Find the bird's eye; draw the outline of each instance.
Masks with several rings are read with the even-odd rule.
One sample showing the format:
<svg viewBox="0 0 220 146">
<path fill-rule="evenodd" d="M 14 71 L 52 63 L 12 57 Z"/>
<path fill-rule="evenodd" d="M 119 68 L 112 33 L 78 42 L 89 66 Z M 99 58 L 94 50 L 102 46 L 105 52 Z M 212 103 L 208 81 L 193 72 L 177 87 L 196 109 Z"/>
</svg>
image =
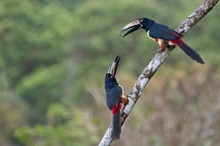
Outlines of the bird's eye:
<svg viewBox="0 0 220 146">
<path fill-rule="evenodd" d="M 143 19 L 138 20 L 141 22 L 143 22 Z"/>
</svg>

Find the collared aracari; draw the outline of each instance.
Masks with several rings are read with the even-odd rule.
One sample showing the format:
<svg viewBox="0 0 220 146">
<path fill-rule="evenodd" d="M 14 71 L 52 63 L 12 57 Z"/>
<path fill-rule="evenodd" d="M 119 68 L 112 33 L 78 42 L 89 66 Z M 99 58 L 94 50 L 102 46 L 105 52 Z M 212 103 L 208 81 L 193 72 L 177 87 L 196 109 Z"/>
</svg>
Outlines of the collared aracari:
<svg viewBox="0 0 220 146">
<path fill-rule="evenodd" d="M 128 103 L 128 99 L 125 97 L 122 86 L 119 85 L 115 77 L 116 73 L 120 58 L 118 55 L 113 61 L 106 75 L 105 76 L 105 85 L 106 99 L 106 103 L 113 116 L 112 120 L 113 128 L 113 134 L 115 139 L 119 139 L 120 137 L 121 130 L 120 123 L 120 111 L 123 103 L 127 104 Z"/>
<path fill-rule="evenodd" d="M 123 27 L 120 33 L 120 34 L 124 31 L 130 29 L 127 33 L 125 33 L 123 37 L 139 29 L 143 28 L 146 32 L 149 38 L 150 38 L 156 41 L 160 46 L 160 51 L 164 51 L 166 47 L 168 47 L 172 45 L 178 46 L 193 60 L 201 64 L 205 64 L 205 63 L 198 53 L 194 51 L 191 47 L 186 44 L 180 34 L 178 33 L 174 30 L 170 28 L 169 27 L 158 23 L 153 20 L 146 18 L 141 18 L 130 23 Z"/>
</svg>

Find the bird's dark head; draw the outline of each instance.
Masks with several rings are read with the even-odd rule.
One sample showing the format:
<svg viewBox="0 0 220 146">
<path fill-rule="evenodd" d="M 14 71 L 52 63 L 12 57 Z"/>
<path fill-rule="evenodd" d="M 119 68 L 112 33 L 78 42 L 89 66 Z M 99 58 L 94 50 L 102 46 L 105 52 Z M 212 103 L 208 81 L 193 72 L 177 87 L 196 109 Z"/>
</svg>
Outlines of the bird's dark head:
<svg viewBox="0 0 220 146">
<path fill-rule="evenodd" d="M 130 30 L 126 32 L 123 36 L 124 37 L 129 34 L 137 30 L 142 28 L 146 30 L 144 31 L 148 31 L 150 28 L 155 22 L 156 21 L 146 18 L 140 18 L 140 19 L 132 21 L 132 22 L 124 26 L 121 31 L 120 34 L 125 31 L 129 29 L 130 29 Z"/>
<path fill-rule="evenodd" d="M 105 77 L 105 89 L 113 88 L 113 87 L 118 85 L 116 78 L 115 79 L 117 69 L 120 59 L 120 58 L 118 55 L 113 61 L 110 67 L 109 68 L 109 69 Z"/>
</svg>

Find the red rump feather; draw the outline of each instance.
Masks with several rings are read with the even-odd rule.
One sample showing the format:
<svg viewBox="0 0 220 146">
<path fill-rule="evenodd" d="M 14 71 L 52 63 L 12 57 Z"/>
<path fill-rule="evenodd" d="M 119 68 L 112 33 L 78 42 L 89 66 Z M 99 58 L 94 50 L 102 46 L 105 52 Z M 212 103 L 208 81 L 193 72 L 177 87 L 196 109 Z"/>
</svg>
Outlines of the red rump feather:
<svg viewBox="0 0 220 146">
<path fill-rule="evenodd" d="M 112 111 L 111 111 L 113 115 L 118 114 L 120 112 L 122 105 L 123 104 L 119 102 L 117 106 L 112 106 Z"/>
<path fill-rule="evenodd" d="M 182 43 L 184 43 L 182 38 L 175 40 L 170 40 L 170 41 L 172 44 L 180 46 L 184 44 Z"/>
<path fill-rule="evenodd" d="M 181 46 L 184 42 L 180 35 L 174 32 L 172 32 L 173 34 L 179 38 L 180 39 L 173 40 L 171 40 L 169 41 L 175 45 Z"/>
</svg>

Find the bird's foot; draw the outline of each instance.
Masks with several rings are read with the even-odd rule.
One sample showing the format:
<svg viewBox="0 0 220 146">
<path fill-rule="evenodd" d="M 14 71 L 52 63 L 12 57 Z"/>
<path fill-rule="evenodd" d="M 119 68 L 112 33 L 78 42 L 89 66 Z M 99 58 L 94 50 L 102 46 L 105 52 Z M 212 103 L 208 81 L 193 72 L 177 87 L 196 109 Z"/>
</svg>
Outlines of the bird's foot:
<svg viewBox="0 0 220 146">
<path fill-rule="evenodd" d="M 123 94 L 120 99 L 120 102 L 126 104 L 130 103 L 129 102 L 129 101 Z"/>
<path fill-rule="evenodd" d="M 155 51 L 157 52 L 155 53 L 160 53 L 161 54 L 164 50 L 159 49 Z"/>
</svg>

